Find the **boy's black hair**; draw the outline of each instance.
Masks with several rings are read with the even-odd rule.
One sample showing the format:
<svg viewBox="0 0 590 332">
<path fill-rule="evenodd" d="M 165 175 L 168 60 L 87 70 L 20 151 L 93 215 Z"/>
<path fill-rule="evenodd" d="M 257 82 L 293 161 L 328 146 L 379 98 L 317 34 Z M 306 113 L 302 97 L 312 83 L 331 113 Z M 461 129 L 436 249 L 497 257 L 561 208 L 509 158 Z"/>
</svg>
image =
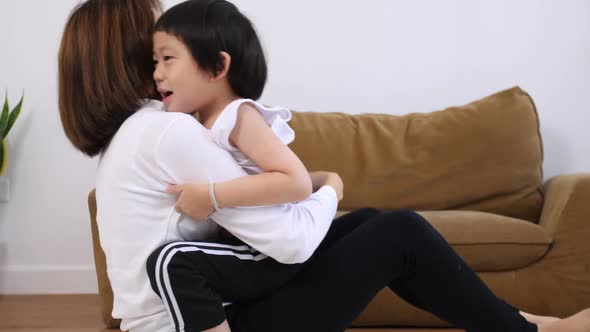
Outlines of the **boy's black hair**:
<svg viewBox="0 0 590 332">
<path fill-rule="evenodd" d="M 166 32 L 180 39 L 189 49 L 200 67 L 216 74 L 223 68 L 223 59 L 219 53 L 223 51 L 228 53 L 231 57 L 231 63 L 228 73 L 228 81 L 235 94 L 241 97 L 256 100 L 261 97 L 267 78 L 267 66 L 264 53 L 261 44 L 251 21 L 241 13 L 236 6 L 226 0 L 190 0 L 179 4 L 167 10 L 159 19 L 156 24 L 155 31 Z"/>
</svg>

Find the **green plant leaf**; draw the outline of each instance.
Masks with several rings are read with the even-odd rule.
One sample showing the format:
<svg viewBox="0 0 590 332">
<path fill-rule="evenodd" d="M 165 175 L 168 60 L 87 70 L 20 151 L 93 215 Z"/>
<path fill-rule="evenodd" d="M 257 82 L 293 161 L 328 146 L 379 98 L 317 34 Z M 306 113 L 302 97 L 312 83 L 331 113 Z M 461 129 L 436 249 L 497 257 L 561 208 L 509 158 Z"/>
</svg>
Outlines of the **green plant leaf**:
<svg viewBox="0 0 590 332">
<path fill-rule="evenodd" d="M 0 134 L 3 133 L 5 128 L 6 128 L 8 121 L 9 112 L 9 108 L 7 96 L 7 92 L 5 98 L 5 99 L 1 115 L 0 116 Z M 4 137 L 0 135 L 0 139 Z"/>
<path fill-rule="evenodd" d="M 7 157 L 7 149 L 6 142 L 5 140 L 1 140 L 0 143 L 0 176 L 2 176 L 6 169 Z"/>
<path fill-rule="evenodd" d="M 8 118 L 7 126 L 6 127 L 2 133 L 1 137 L 4 138 L 6 137 L 17 119 L 19 115 L 21 110 L 24 97 L 24 91 L 19 102 L 11 112 Z"/>
</svg>

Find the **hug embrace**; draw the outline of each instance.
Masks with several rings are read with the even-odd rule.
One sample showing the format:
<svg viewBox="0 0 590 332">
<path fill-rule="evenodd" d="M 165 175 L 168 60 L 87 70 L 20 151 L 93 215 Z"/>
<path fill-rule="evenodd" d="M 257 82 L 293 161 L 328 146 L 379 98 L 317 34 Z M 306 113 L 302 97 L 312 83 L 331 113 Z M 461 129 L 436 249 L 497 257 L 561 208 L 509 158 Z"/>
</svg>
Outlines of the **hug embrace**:
<svg viewBox="0 0 590 332">
<path fill-rule="evenodd" d="M 163 12 L 158 0 L 86 0 L 74 8 L 64 30 L 59 53 L 59 108 L 64 131 L 73 145 L 88 156 L 99 156 L 96 182 L 97 222 L 114 296 L 112 316 L 122 319 L 121 329 L 133 332 L 196 331 L 292 331 L 343 332 L 381 289 L 387 287 L 409 303 L 471 332 L 504 331 L 590 331 L 590 310 L 563 319 L 526 314 L 494 295 L 437 231 L 419 213 L 406 209 L 387 211 L 366 207 L 333 219 L 345 189 L 340 175 L 329 170 L 309 172 L 288 144 L 297 139 L 289 124 L 292 115 L 287 108 L 266 106 L 259 102 L 267 80 L 267 62 L 257 32 L 249 19 L 232 3 L 222 0 L 188 0 Z"/>
</svg>

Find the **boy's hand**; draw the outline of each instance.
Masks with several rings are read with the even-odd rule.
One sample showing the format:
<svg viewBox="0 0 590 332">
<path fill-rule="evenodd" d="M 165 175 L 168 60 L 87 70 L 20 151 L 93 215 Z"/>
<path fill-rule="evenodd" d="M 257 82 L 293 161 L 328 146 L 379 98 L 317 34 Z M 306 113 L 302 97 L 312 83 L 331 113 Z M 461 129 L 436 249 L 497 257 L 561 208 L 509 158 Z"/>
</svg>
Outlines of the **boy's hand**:
<svg viewBox="0 0 590 332">
<path fill-rule="evenodd" d="M 321 187 L 326 184 L 325 183 L 329 172 L 323 171 L 312 171 L 314 172 L 309 172 L 309 174 L 312 184 L 312 192 L 315 192 Z"/>
<path fill-rule="evenodd" d="M 177 211 L 186 215 L 196 220 L 205 220 L 215 210 L 209 195 L 209 184 L 205 183 L 187 183 L 189 184 L 171 185 L 167 188 L 167 192 L 173 194 L 179 194 L 175 207 Z"/>
<path fill-rule="evenodd" d="M 310 177 L 312 182 L 313 192 L 315 192 L 324 185 L 328 185 L 335 189 L 336 193 L 337 193 L 338 201 L 342 200 L 343 196 L 343 182 L 341 178 L 338 174 L 334 172 L 320 171 L 315 171 L 313 172 L 309 172 Z"/>
</svg>

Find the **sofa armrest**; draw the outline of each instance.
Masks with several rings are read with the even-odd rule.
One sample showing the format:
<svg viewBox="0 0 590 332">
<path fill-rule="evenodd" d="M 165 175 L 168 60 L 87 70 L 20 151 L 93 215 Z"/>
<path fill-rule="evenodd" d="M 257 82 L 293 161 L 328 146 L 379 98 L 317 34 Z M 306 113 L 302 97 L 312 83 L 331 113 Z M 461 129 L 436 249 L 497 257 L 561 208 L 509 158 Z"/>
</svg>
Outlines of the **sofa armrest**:
<svg viewBox="0 0 590 332">
<path fill-rule="evenodd" d="M 111 313 L 113 305 L 113 293 L 107 273 L 105 254 L 100 245 L 100 239 L 96 219 L 97 209 L 95 189 L 89 193 L 88 199 L 88 203 L 90 215 L 92 236 L 93 244 L 94 258 L 101 304 L 101 310 L 103 321 L 107 328 L 117 328 L 120 324 L 120 320 L 112 317 Z"/>
<path fill-rule="evenodd" d="M 544 258 L 529 268 L 517 272 L 516 278 L 523 282 L 519 285 L 522 289 L 521 296 L 525 297 L 537 293 L 539 306 L 535 308 L 531 307 L 526 309 L 546 314 L 561 316 L 569 315 L 590 306 L 590 240 L 590 184 L 590 173 L 575 174 L 554 176 L 545 183 L 545 196 L 539 224 L 553 239 L 552 246 Z"/>
<path fill-rule="evenodd" d="M 562 175 L 556 176 L 548 180 L 545 184 L 545 197 L 539 225 L 542 227 L 558 242 L 571 240 L 578 244 L 585 244 L 590 237 L 590 173 L 578 173 L 580 174 Z M 590 248 L 590 242 L 587 247 Z"/>
</svg>

